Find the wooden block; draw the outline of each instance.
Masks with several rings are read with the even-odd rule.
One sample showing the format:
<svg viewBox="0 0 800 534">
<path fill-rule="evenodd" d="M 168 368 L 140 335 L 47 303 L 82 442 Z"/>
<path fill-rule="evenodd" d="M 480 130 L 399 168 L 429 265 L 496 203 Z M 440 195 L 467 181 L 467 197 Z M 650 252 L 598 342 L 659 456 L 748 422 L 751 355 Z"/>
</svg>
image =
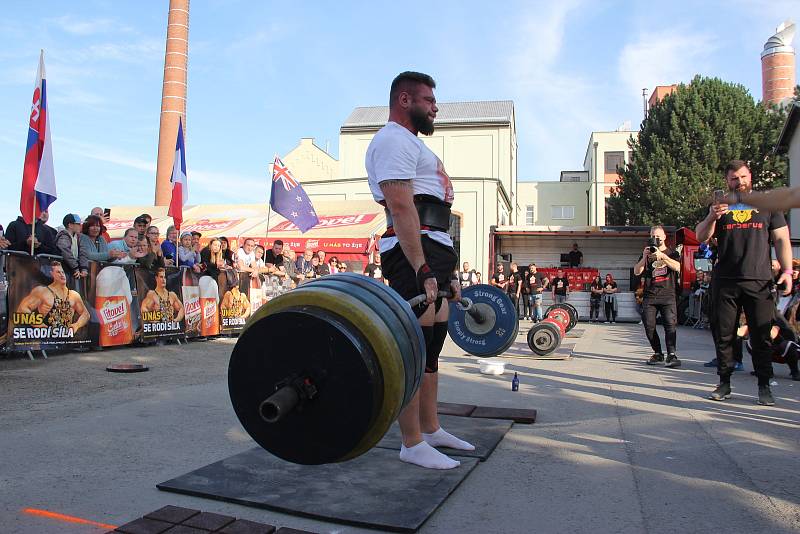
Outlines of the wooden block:
<svg viewBox="0 0 800 534">
<path fill-rule="evenodd" d="M 443 402 L 437 402 L 437 410 L 438 414 L 466 417 L 470 416 L 477 406 L 473 405 Z"/>
<path fill-rule="evenodd" d="M 535 409 L 515 408 L 493 407 L 486 407 L 478 406 L 470 417 L 477 418 L 483 418 L 513 420 L 516 423 L 527 424 L 531 424 L 535 423 L 537 411 Z"/>
</svg>

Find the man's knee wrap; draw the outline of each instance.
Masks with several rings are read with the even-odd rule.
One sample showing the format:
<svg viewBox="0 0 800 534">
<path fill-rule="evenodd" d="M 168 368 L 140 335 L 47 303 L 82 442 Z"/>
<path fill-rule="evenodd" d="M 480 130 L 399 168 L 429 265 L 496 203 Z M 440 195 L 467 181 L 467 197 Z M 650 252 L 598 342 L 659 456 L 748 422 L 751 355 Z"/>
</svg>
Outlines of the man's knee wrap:
<svg viewBox="0 0 800 534">
<path fill-rule="evenodd" d="M 438 371 L 438 359 L 443 347 L 447 334 L 448 322 L 437 322 L 431 327 L 426 327 L 431 329 L 431 335 L 430 342 L 426 336 L 426 363 L 425 372 L 430 373 L 434 373 Z"/>
</svg>

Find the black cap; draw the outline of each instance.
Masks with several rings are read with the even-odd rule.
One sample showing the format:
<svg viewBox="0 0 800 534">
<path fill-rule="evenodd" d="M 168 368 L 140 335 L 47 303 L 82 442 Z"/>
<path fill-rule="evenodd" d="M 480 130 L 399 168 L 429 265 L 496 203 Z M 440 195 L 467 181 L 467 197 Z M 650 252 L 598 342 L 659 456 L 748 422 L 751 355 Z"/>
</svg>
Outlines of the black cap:
<svg viewBox="0 0 800 534">
<path fill-rule="evenodd" d="M 134 220 L 134 224 L 148 224 L 148 219 L 145 217 L 141 215 Z"/>
</svg>

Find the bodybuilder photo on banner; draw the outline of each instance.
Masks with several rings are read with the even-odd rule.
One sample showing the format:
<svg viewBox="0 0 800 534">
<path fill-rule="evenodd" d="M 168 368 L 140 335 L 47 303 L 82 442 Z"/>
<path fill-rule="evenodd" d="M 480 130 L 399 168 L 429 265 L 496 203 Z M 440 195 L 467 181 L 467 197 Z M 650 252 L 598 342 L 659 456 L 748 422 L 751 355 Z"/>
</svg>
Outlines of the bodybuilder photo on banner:
<svg viewBox="0 0 800 534">
<path fill-rule="evenodd" d="M 60 345 L 85 345 L 91 342 L 87 326 L 89 322 L 90 315 L 82 296 L 74 289 L 75 279 L 67 276 L 60 261 L 11 256 L 7 260 L 7 269 L 9 284 L 9 308 L 10 314 L 8 339 L 12 347 L 34 349 L 46 346 L 56 347 Z"/>
<path fill-rule="evenodd" d="M 158 268 L 154 272 L 140 268 L 136 268 L 136 275 L 142 325 L 142 339 L 146 340 L 183 335 L 183 322 L 185 313 L 183 304 L 178 295 L 181 291 L 181 272 L 171 268 L 168 275 L 165 268 Z"/>
<path fill-rule="evenodd" d="M 224 277 L 226 284 L 226 290 L 224 294 L 220 305 L 221 325 L 221 331 L 224 333 L 231 333 L 241 331 L 250 315 L 251 309 L 251 305 L 248 297 L 250 286 L 250 276 L 239 277 L 237 271 L 231 270 L 227 270 Z"/>
</svg>

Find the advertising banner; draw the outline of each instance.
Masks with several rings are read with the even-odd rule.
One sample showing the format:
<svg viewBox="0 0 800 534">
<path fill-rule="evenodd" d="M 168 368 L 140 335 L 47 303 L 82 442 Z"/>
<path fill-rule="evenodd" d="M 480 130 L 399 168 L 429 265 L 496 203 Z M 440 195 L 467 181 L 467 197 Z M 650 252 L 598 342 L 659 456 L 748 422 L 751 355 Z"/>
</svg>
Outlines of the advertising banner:
<svg viewBox="0 0 800 534">
<path fill-rule="evenodd" d="M 45 350 L 67 345 L 72 347 L 90 345 L 89 327 L 90 313 L 85 303 L 85 284 L 68 275 L 60 262 L 50 259 L 9 255 L 6 259 L 6 269 L 8 281 L 8 304 L 9 312 L 7 344 L 11 350 Z"/>
<path fill-rule="evenodd" d="M 185 312 L 181 297 L 182 293 L 181 289 L 182 275 L 181 271 L 175 267 L 157 269 L 153 272 L 140 267 L 135 267 L 136 282 L 142 327 L 141 336 L 142 341 L 150 341 L 174 337 L 183 336 L 183 325 Z"/>
<path fill-rule="evenodd" d="M 221 333 L 226 334 L 236 334 L 241 332 L 251 312 L 251 306 L 249 298 L 250 290 L 250 278 L 249 273 L 245 273 L 240 277 L 238 272 L 232 269 L 224 271 L 221 275 L 219 279 L 225 283 L 223 296 L 220 305 L 221 329 Z"/>
<path fill-rule="evenodd" d="M 136 333 L 140 333 L 141 325 L 139 314 L 138 301 L 134 298 L 137 293 L 134 266 L 130 264 L 120 265 L 105 263 L 89 262 L 89 276 L 86 280 L 87 292 L 87 305 L 91 314 L 90 327 L 91 338 L 96 345 L 103 347 L 126 345 L 132 343 Z"/>
<path fill-rule="evenodd" d="M 196 273 L 190 268 L 181 268 L 182 274 L 182 285 L 181 289 L 185 313 L 184 319 L 185 325 L 184 331 L 187 338 L 197 337 L 201 335 L 202 312 L 200 289 L 200 275 Z"/>
</svg>

